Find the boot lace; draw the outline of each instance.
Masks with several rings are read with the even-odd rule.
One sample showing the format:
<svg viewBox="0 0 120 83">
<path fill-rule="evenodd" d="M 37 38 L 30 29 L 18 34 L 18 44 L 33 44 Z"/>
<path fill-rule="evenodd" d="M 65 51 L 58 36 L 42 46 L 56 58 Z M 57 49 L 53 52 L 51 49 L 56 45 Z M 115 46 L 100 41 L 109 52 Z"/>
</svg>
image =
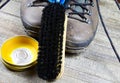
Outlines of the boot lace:
<svg viewBox="0 0 120 83">
<path fill-rule="evenodd" d="M 85 16 L 86 13 L 87 15 L 91 15 L 90 11 L 87 9 L 87 6 L 94 6 L 93 0 L 88 0 L 88 2 L 85 3 L 80 3 L 75 0 L 66 0 L 67 1 L 65 5 L 66 10 L 71 10 L 72 12 L 69 12 L 68 15 L 69 18 L 75 19 L 81 21 L 81 22 L 90 23 L 90 21 Z M 112 41 L 111 37 L 109 36 L 108 30 L 107 30 L 106 26 L 103 20 L 102 16 L 100 11 L 99 3 L 98 2 L 99 2 L 99 0 L 96 0 L 97 8 L 98 9 L 98 13 L 100 18 L 100 21 L 101 21 L 102 25 L 107 36 L 111 46 L 119 62 L 120 62 L 120 57 Z M 32 4 L 28 5 L 32 7 L 32 6 L 45 6 L 45 5 L 35 5 L 36 1 L 42 2 L 40 1 L 49 2 L 47 0 L 36 0 L 34 2 L 32 2 Z M 83 12 L 79 12 L 72 8 L 72 6 L 78 6 L 81 7 L 83 9 Z M 2 0 L 0 0 L 0 9 L 2 9 L 10 0 L 7 0 L 1 6 Z M 120 5 L 119 5 L 119 2 L 117 0 L 114 0 L 117 6 L 120 11 Z M 82 19 L 78 19 L 78 18 L 72 17 L 72 15 L 77 15 L 80 16 Z M 67 2 L 69 2 L 72 1 L 73 3 L 70 4 L 68 3 Z M 68 5 L 66 6 L 67 3 Z M 84 0 L 87 1 L 87 0 Z"/>
<path fill-rule="evenodd" d="M 85 3 L 80 3 L 75 0 L 71 0 L 69 1 L 73 3 L 68 3 L 68 7 L 65 9 L 70 10 L 72 11 L 68 13 L 68 17 L 73 19 L 81 21 L 81 22 L 90 23 L 90 20 L 85 17 L 85 15 L 87 15 L 91 16 L 91 12 L 87 7 L 87 6 L 91 6 L 94 7 L 94 5 L 93 0 L 85 0 Z M 83 8 L 81 9 L 84 11 L 80 12 L 78 11 L 73 8 L 74 6 L 77 7 Z M 73 17 L 73 15 L 78 15 L 80 17 L 82 18 Z"/>
</svg>

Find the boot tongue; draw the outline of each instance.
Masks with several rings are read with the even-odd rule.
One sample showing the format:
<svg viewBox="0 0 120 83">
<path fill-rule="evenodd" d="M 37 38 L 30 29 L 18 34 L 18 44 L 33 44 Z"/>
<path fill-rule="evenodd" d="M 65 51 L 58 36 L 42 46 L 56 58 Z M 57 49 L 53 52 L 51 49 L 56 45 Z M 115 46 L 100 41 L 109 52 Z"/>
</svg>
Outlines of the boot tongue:
<svg viewBox="0 0 120 83">
<path fill-rule="evenodd" d="M 83 9 L 79 6 L 75 6 L 75 8 L 74 9 L 79 12 L 83 12 Z M 87 3 L 85 2 L 89 0 L 87 0 L 76 0 L 77 2 L 82 3 Z"/>
</svg>

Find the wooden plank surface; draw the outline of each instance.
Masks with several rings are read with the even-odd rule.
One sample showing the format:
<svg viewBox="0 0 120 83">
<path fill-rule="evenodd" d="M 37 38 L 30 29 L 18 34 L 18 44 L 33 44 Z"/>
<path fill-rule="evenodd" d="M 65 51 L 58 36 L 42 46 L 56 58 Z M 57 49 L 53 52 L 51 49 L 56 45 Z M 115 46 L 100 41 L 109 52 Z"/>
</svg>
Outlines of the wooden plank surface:
<svg viewBox="0 0 120 83">
<path fill-rule="evenodd" d="M 54 83 L 120 83 L 120 62 L 119 64 L 112 49 L 105 34 L 103 29 L 101 25 L 101 23 L 99 23 L 98 29 L 94 40 L 93 41 L 90 45 L 85 51 L 78 55 L 71 56 L 67 54 L 66 53 L 65 64 L 65 70 L 63 75 L 61 79 L 55 81 Z M 0 11 L 0 47 L 4 41 L 10 37 L 17 35 L 26 35 L 23 29 L 23 26 L 20 19 L 20 6 L 21 0 L 12 0 L 1 10 Z M 119 54 L 120 54 L 120 12 L 114 2 L 114 0 L 100 0 L 100 6 L 102 14 L 106 24 L 111 37 L 112 38 L 115 45 Z M 14 72 L 9 70 L 3 65 L 1 61 L 0 62 L 0 83 L 45 83 L 47 82 L 39 78 L 38 77 L 36 73 L 35 69 L 31 69 L 27 71 L 21 72 Z"/>
</svg>

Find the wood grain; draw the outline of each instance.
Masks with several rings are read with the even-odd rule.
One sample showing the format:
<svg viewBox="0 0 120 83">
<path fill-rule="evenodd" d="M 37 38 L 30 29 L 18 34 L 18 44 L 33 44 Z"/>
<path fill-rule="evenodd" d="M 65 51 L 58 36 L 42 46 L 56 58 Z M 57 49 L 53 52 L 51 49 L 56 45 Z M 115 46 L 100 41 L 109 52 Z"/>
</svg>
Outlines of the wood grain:
<svg viewBox="0 0 120 83">
<path fill-rule="evenodd" d="M 80 54 L 72 56 L 71 56 L 68 54 L 66 54 L 65 63 L 65 69 L 64 74 L 61 79 L 55 81 L 54 83 L 120 83 L 120 63 L 118 62 L 116 57 L 105 34 L 103 29 L 101 23 L 99 23 L 98 28 L 96 35 L 94 39 L 90 45 L 85 51 Z M 26 33 L 24 32 L 22 23 L 20 19 L 20 4 L 22 0 L 12 0 L 1 10 L 0 11 L 0 47 L 4 41 L 10 37 L 17 35 L 26 35 Z M 100 0 L 100 6 L 104 21 L 105 21 L 106 25 L 111 37 L 113 40 L 114 44 L 116 47 L 119 54 L 120 54 L 120 12 L 115 4 L 114 0 Z M 27 71 L 21 72 L 14 72 L 9 70 L 3 65 L 1 61 L 0 62 L 0 83 L 47 83 L 47 82 L 39 78 L 36 73 L 35 68 L 31 69 Z"/>
</svg>

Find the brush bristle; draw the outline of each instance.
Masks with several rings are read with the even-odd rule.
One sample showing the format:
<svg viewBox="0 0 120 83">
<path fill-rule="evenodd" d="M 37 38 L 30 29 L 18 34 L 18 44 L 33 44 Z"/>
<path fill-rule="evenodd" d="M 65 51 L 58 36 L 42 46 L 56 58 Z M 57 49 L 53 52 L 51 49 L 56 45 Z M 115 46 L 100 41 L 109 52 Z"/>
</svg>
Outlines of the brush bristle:
<svg viewBox="0 0 120 83">
<path fill-rule="evenodd" d="M 60 73 L 61 72 L 62 56 L 63 52 L 62 54 L 63 48 L 62 50 L 63 44 L 63 36 L 64 28 L 65 14 L 65 10 L 63 6 L 59 4 L 55 3 L 57 4 L 50 4 L 46 7 L 45 8 L 43 11 L 42 19 L 41 24 L 41 28 L 39 38 L 39 44 L 40 46 L 39 51 L 41 52 L 39 52 L 37 68 L 38 73 L 39 77 L 45 80 L 52 80 L 56 79 L 56 78 Z"/>
</svg>

